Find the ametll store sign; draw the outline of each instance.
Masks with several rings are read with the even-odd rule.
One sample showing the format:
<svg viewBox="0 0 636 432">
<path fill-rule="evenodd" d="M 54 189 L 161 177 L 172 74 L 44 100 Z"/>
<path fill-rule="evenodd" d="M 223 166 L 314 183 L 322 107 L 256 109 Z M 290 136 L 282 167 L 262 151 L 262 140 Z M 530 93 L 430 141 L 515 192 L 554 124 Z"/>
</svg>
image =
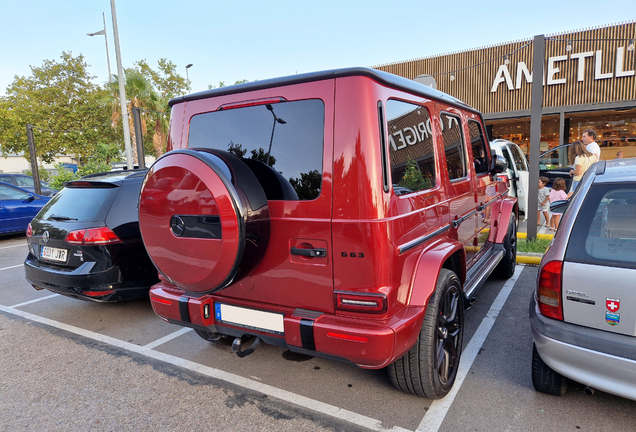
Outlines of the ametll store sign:
<svg viewBox="0 0 636 432">
<path fill-rule="evenodd" d="M 557 56 L 549 58 L 547 64 L 547 72 L 544 76 L 544 85 L 551 85 L 564 84 L 567 82 L 566 78 L 562 77 L 564 68 L 572 66 L 577 68 L 577 82 L 583 82 L 586 78 L 586 65 L 590 61 L 594 62 L 594 80 L 615 79 L 633 76 L 635 75 L 635 69 L 625 70 L 625 48 L 621 47 L 616 49 L 615 53 L 611 53 L 615 56 L 614 70 L 602 71 L 604 51 L 602 50 L 584 52 L 567 55 Z M 510 72 L 507 65 L 500 65 L 495 77 L 490 93 L 496 93 L 504 82 L 509 91 L 521 89 L 524 78 L 527 83 L 532 83 L 532 73 L 524 62 L 518 62 L 516 70 L 516 79 L 514 83 Z"/>
</svg>

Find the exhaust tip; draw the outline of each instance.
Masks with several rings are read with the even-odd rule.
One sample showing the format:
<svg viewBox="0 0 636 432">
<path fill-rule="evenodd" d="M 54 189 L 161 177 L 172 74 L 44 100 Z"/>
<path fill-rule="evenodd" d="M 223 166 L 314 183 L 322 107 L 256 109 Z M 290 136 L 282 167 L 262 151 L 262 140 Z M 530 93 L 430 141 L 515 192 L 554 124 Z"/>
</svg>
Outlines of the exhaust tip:
<svg viewBox="0 0 636 432">
<path fill-rule="evenodd" d="M 590 396 L 594 395 L 595 391 L 595 389 L 588 386 L 587 385 L 584 389 L 585 394 L 589 396 Z"/>
</svg>

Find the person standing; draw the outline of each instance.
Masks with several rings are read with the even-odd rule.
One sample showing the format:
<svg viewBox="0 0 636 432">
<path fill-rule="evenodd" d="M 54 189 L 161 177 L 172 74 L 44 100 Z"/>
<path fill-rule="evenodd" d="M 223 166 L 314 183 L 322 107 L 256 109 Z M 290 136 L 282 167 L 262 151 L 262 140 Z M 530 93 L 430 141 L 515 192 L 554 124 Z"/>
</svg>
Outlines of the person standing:
<svg viewBox="0 0 636 432">
<path fill-rule="evenodd" d="M 596 157 L 596 161 L 600 160 L 601 152 L 599 145 L 596 143 L 597 135 L 596 130 L 588 129 L 583 131 L 582 135 L 581 140 L 585 145 L 588 152 L 594 154 Z"/>
<path fill-rule="evenodd" d="M 550 189 L 545 186 L 549 183 L 549 179 L 543 176 L 538 179 L 538 212 L 537 225 L 540 226 L 541 224 L 541 214 L 543 213 L 547 227 L 550 223 L 549 212 L 548 214 L 550 202 L 549 199 Z"/>
<path fill-rule="evenodd" d="M 565 191 L 566 187 L 564 179 L 559 177 L 554 180 L 552 189 L 549 194 L 549 199 L 550 203 L 554 203 L 554 202 L 567 199 L 567 195 Z M 553 213 L 550 220 L 550 230 L 556 231 L 558 227 L 560 220 L 560 214 Z"/>
<path fill-rule="evenodd" d="M 568 172 L 573 179 L 570 191 L 568 197 L 574 192 L 584 173 L 588 170 L 591 165 L 597 161 L 596 157 L 590 152 L 587 149 L 581 141 L 576 141 L 571 144 L 572 154 L 575 157 L 573 163 L 574 168 Z"/>
</svg>

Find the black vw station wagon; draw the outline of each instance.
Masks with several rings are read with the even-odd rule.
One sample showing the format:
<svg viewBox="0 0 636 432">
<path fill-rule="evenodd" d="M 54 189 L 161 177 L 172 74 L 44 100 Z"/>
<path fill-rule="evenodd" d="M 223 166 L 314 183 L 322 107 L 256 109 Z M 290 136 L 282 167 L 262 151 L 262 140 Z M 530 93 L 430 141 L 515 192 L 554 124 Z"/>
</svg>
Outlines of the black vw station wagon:
<svg viewBox="0 0 636 432">
<path fill-rule="evenodd" d="M 147 170 L 115 171 L 91 175 L 66 183 L 64 188 L 36 215 L 27 229 L 27 238 L 29 253 L 25 261 L 26 280 L 37 290 L 46 289 L 59 294 L 87 300 L 109 302 L 147 297 L 150 286 L 158 282 L 157 272 L 148 255 L 142 241 L 139 228 L 137 206 L 142 182 Z"/>
</svg>

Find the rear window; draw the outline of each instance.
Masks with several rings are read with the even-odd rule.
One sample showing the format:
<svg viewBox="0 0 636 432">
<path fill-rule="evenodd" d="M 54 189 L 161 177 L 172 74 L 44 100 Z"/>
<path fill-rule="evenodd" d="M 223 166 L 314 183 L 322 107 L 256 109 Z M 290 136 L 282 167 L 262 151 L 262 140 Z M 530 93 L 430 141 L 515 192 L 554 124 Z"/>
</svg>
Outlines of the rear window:
<svg viewBox="0 0 636 432">
<path fill-rule="evenodd" d="M 632 268 L 636 268 L 636 226 L 634 219 L 636 212 L 636 189 L 633 185 L 601 184 L 592 186 L 578 214 L 573 230 L 566 254 L 566 260 L 570 261 Z"/>
<path fill-rule="evenodd" d="M 227 151 L 240 158 L 256 160 L 270 166 L 288 180 L 296 192 L 299 200 L 312 200 L 320 195 L 322 180 L 322 163 L 324 140 L 324 103 L 317 99 L 305 100 L 243 107 L 200 114 L 191 118 L 188 142 L 188 148 L 210 148 Z"/>
<path fill-rule="evenodd" d="M 53 220 L 52 216 L 60 218 L 67 218 L 74 221 L 104 221 L 112 203 L 119 190 L 119 186 L 114 188 L 64 188 L 49 201 L 42 209 L 36 218 L 43 220 Z"/>
</svg>

